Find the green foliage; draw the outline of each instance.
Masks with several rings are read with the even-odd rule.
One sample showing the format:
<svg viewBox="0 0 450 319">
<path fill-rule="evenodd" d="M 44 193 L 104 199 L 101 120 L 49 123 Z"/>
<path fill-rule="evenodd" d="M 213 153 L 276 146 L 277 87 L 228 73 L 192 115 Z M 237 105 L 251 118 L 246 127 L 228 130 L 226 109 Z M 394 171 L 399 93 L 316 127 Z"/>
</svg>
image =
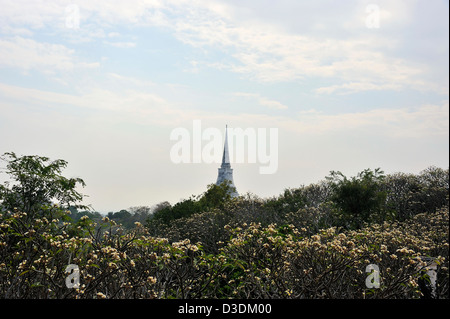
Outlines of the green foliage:
<svg viewBox="0 0 450 319">
<path fill-rule="evenodd" d="M 349 179 L 340 172 L 332 171 L 327 178 L 330 182 L 333 190 L 333 194 L 331 198 L 340 212 L 342 225 L 347 228 L 355 229 L 361 227 L 364 223 L 384 220 L 384 205 L 387 194 L 381 188 L 381 183 L 385 177 L 380 169 L 371 170 L 367 168 L 356 176 Z"/>
<path fill-rule="evenodd" d="M 155 210 L 153 214 L 148 221 L 149 227 L 153 227 L 158 224 L 162 223 L 166 225 L 177 219 L 186 218 L 195 214 L 216 209 L 223 209 L 226 203 L 231 200 L 231 187 L 227 180 L 220 185 L 210 184 L 205 192 L 197 199 L 193 196 L 190 198 L 181 201 L 172 206 L 170 204 L 166 205 L 162 205 L 159 209 Z"/>
<path fill-rule="evenodd" d="M 206 192 L 202 195 L 198 201 L 199 206 L 201 211 L 206 211 L 216 209 L 223 209 L 226 203 L 231 200 L 231 192 L 234 190 L 229 181 L 225 180 L 224 182 L 219 185 L 213 184 L 208 185 Z"/>
<path fill-rule="evenodd" d="M 87 210 L 77 211 L 79 210 L 75 207 L 71 206 L 68 209 L 68 215 L 73 222 L 77 222 L 79 220 L 84 216 L 87 216 L 89 219 L 97 221 L 102 219 L 102 215 L 98 212 Z"/>
<path fill-rule="evenodd" d="M 190 199 L 184 200 L 177 203 L 173 206 L 168 206 L 154 212 L 151 218 L 150 222 L 156 222 L 156 221 L 168 224 L 170 221 L 184 217 L 187 217 L 195 213 L 200 211 L 199 206 L 195 200 L 191 198 Z"/>
<path fill-rule="evenodd" d="M 9 175 L 10 181 L 5 182 L 4 185 L 0 185 L 0 199 L 3 209 L 8 210 L 17 209 L 28 214 L 29 218 L 33 218 L 35 214 L 40 212 L 43 206 L 47 205 L 58 204 L 65 207 L 74 206 L 81 208 L 88 208 L 85 206 L 77 204 L 82 201 L 83 195 L 76 190 L 77 185 L 85 186 L 84 181 L 80 178 L 67 178 L 61 175 L 62 170 L 67 166 L 67 162 L 63 160 L 50 161 L 48 157 L 32 156 L 27 156 L 17 157 L 15 153 L 11 152 L 3 155 L 1 159 L 7 163 L 5 172 Z"/>
<path fill-rule="evenodd" d="M 131 213 L 130 213 L 126 210 L 120 210 L 120 211 L 115 213 L 111 212 L 108 213 L 108 218 L 113 219 L 126 219 L 130 217 L 131 217 Z"/>
<path fill-rule="evenodd" d="M 419 214 L 406 222 L 377 224 L 355 231 L 336 232 L 335 228 L 325 229 L 310 237 L 292 225 L 281 227 L 252 223 L 234 227 L 226 225 L 224 229 L 229 239 L 215 254 L 205 253 L 202 243 L 194 243 L 187 239 L 175 242 L 150 236 L 145 228 L 138 227 L 129 232 L 124 232 L 106 217 L 101 223 L 109 232 L 97 233 L 93 222 L 83 217 L 77 224 L 65 223 L 55 217 L 52 221 L 43 218 L 27 222 L 26 213 L 10 212 L 0 214 L 0 298 L 253 298 L 364 298 L 420 298 L 420 281 L 427 263 L 423 256 L 436 256 L 438 279 L 438 297 L 448 299 L 448 208 L 429 214 Z M 380 268 L 381 289 L 367 289 L 364 282 L 367 276 L 364 270 L 368 263 L 376 263 Z M 80 266 L 80 288 L 67 288 L 64 283 L 66 266 L 71 263 Z M 75 228 L 80 232 L 70 236 L 71 228 Z"/>
<path fill-rule="evenodd" d="M 73 187 L 81 181 L 67 179 L 60 175 L 66 163 L 35 157 L 18 158 L 7 152 L 7 170 L 15 184 L 1 184 L 0 237 L 0 298 L 417 298 L 429 296 L 425 290 L 430 284 L 430 277 L 425 274 L 431 259 L 437 264 L 437 298 L 449 298 L 449 259 L 448 170 L 429 168 L 418 175 L 398 173 L 386 176 L 379 170 L 366 170 L 349 179 L 338 172 L 332 172 L 326 181 L 285 191 L 278 197 L 262 199 L 250 194 L 231 199 L 226 185 L 210 185 L 202 195 L 171 205 L 165 201 L 152 208 L 141 206 L 113 212 L 102 218 L 98 213 L 78 210 L 72 205 L 67 211 L 63 207 L 82 198 Z M 364 268 L 371 263 L 379 265 L 381 284 L 380 289 L 366 288 Z M 77 288 L 66 288 L 64 279 L 68 276 L 64 271 L 68 264 L 79 265 L 81 286 Z M 149 223 L 144 228 L 141 223 L 148 219 Z"/>
<path fill-rule="evenodd" d="M 285 189 L 283 194 L 277 197 L 270 199 L 266 201 L 265 206 L 269 209 L 273 209 L 278 215 L 283 216 L 290 212 L 297 211 L 302 208 L 306 206 L 306 197 L 302 189 L 298 188 L 296 189 Z"/>
</svg>

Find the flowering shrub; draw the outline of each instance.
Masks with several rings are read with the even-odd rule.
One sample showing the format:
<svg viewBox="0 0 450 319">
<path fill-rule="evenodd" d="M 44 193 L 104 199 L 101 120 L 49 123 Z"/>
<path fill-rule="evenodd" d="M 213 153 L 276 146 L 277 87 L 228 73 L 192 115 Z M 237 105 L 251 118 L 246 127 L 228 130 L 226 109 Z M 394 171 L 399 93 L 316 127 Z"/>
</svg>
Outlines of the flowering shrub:
<svg viewBox="0 0 450 319">
<path fill-rule="evenodd" d="M 281 197 L 264 200 L 251 196 L 231 199 L 224 196 L 226 189 L 211 187 L 203 197 L 190 201 L 188 206 L 162 206 L 158 217 L 149 221 L 145 228 L 138 220 L 130 230 L 105 217 L 99 223 L 86 216 L 71 220 L 69 211 L 51 203 L 56 201 L 65 206 L 79 202 L 83 196 L 75 190 L 77 184 L 84 185 L 82 179 L 68 179 L 60 174 L 67 163 L 61 160 L 50 162 L 48 158 L 35 156 L 18 157 L 13 153 L 6 153 L 7 169 L 13 180 L 0 186 L 0 298 L 281 298 L 417 298 L 430 295 L 431 277 L 425 274 L 431 266 L 436 266 L 437 279 L 436 290 L 431 290 L 437 298 L 449 298 L 449 251 L 448 170 L 431 168 L 418 175 L 392 175 L 370 184 L 370 191 L 366 194 L 361 180 L 353 179 L 349 186 L 363 191 L 356 202 L 361 202 L 381 192 L 386 195 L 362 212 L 348 210 L 347 216 L 343 212 L 355 202 L 346 191 L 341 204 L 337 206 L 335 188 L 326 182 L 286 191 Z M 377 285 L 368 284 L 369 275 L 365 269 L 377 269 Z M 192 203 L 196 209 L 184 211 Z M 354 216 L 358 217 L 357 224 L 350 221 Z"/>
<path fill-rule="evenodd" d="M 229 274 L 229 285 L 233 288 L 232 295 L 241 298 L 414 298 L 422 296 L 417 283 L 422 274 L 421 269 L 429 265 L 421 259 L 425 256 L 436 256 L 438 267 L 438 293 L 440 297 L 448 298 L 448 208 L 431 215 L 423 214 L 404 224 L 399 223 L 375 225 L 356 231 L 337 233 L 335 228 L 325 229 L 315 235 L 303 237 L 307 229 L 298 229 L 292 226 L 283 229 L 277 228 L 273 225 L 262 229 L 259 224 L 253 224 L 244 229 L 236 228 L 232 230 L 233 238 L 223 250 L 223 254 L 235 263 L 234 271 Z M 380 270 L 381 284 L 380 289 L 367 289 L 365 283 L 367 276 L 365 269 L 368 264 L 377 264 Z"/>
<path fill-rule="evenodd" d="M 310 236 L 307 229 L 290 225 L 281 227 L 274 224 L 263 226 L 259 223 L 244 223 L 237 227 L 225 224 L 224 231 L 230 240 L 218 243 L 217 254 L 206 254 L 201 243 L 193 243 L 188 239 L 170 243 L 167 239 L 149 236 L 148 231 L 138 223 L 132 232 L 126 232 L 105 217 L 100 228 L 95 228 L 91 219 L 82 218 L 75 224 L 64 222 L 64 214 L 58 207 L 49 207 L 45 214 L 53 219 L 44 217 L 26 224 L 26 214 L 16 211 L 0 214 L 0 293 L 3 298 L 417 298 L 421 296 L 419 281 L 422 275 L 421 269 L 428 266 L 424 256 L 436 257 L 438 280 L 437 293 L 440 298 L 448 298 L 448 282 L 449 278 L 448 261 L 448 207 L 431 214 L 420 214 L 405 222 L 375 224 L 359 230 L 340 232 L 335 228 L 324 229 Z M 367 288 L 365 267 L 370 264 L 377 264 L 380 270 L 380 288 Z M 70 264 L 76 264 L 80 270 L 80 285 L 76 288 L 67 288 L 65 268 Z"/>
<path fill-rule="evenodd" d="M 46 219 L 36 220 L 34 224 L 28 225 L 22 222 L 27 214 L 18 212 L 1 213 L 0 224 L 0 293 L 3 298 L 174 298 L 200 297 L 207 284 L 212 281 L 217 271 L 211 268 L 219 269 L 214 259 L 204 255 L 199 245 L 192 244 L 187 240 L 170 244 L 167 239 L 148 237 L 145 229 L 139 223 L 133 231 L 123 234 L 121 229 L 105 217 L 103 227 L 108 226 L 106 231 L 95 230 L 90 219 L 82 219 L 76 226 L 54 219 L 50 221 Z M 76 264 L 80 270 L 80 286 L 69 290 L 65 283 L 65 278 L 69 275 L 64 272 L 67 264 Z M 70 228 L 83 232 L 86 236 L 69 236 Z"/>
</svg>

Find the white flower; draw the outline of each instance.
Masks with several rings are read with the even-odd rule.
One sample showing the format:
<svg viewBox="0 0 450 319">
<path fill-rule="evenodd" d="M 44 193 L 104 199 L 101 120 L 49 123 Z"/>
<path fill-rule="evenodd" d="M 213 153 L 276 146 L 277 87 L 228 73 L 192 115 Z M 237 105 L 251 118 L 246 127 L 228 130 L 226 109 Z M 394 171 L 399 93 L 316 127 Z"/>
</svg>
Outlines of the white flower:
<svg viewBox="0 0 450 319">
<path fill-rule="evenodd" d="M 26 265 L 27 261 L 25 260 L 21 262 L 18 267 L 19 270 L 24 269 Z"/>
<path fill-rule="evenodd" d="M 99 292 L 96 294 L 98 298 L 102 299 L 106 299 L 106 295 L 100 292 Z"/>
</svg>

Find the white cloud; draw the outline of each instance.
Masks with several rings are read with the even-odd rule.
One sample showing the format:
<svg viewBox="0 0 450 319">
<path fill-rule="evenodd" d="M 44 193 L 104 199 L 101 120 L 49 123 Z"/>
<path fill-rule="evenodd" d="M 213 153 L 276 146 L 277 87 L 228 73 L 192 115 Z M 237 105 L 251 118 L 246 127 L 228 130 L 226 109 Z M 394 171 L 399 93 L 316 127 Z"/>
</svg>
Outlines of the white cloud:
<svg viewBox="0 0 450 319">
<path fill-rule="evenodd" d="M 5 25 L 1 26 L 0 24 L 0 33 L 7 35 L 20 36 L 30 37 L 34 34 L 33 33 L 30 29 L 21 27 L 13 27 L 9 25 Z"/>
<path fill-rule="evenodd" d="M 155 83 L 147 80 L 138 79 L 133 77 L 125 76 L 115 73 L 109 73 L 105 75 L 109 76 L 108 77 L 117 81 L 122 85 L 131 85 L 135 87 L 150 87 L 155 85 Z"/>
<path fill-rule="evenodd" d="M 449 103 L 447 99 L 440 105 L 435 105 L 427 104 L 416 107 L 394 109 L 380 108 L 371 110 L 364 112 L 359 112 L 335 114 L 325 114 L 315 110 L 311 110 L 303 112 L 299 112 L 297 119 L 286 121 L 286 125 L 290 130 L 305 133 L 332 134 L 339 131 L 358 132 L 363 131 L 381 136 L 387 136 L 393 138 L 418 138 L 433 137 L 448 138 L 449 122 Z"/>
<path fill-rule="evenodd" d="M 333 84 L 317 88 L 315 93 L 352 93 L 369 90 L 395 90 L 410 89 L 429 90 L 446 94 L 448 83 L 442 78 L 442 85 L 426 77 L 431 67 L 392 53 L 403 43 L 398 35 L 416 24 L 415 16 L 419 1 L 379 1 L 381 25 L 379 30 L 369 30 L 365 25 L 367 2 L 348 2 L 337 7 L 333 2 L 325 1 L 318 4 L 284 2 L 265 9 L 266 4 L 250 6 L 247 2 L 237 5 L 232 2 L 210 1 L 171 1 L 157 0 L 124 2 L 120 1 L 77 1 L 80 18 L 80 29 L 73 33 L 64 25 L 68 15 L 65 10 L 70 3 L 42 3 L 24 0 L 10 2 L 3 6 L 0 15 L 2 29 L 25 34 L 31 30 L 49 27 L 62 34 L 71 41 L 82 42 L 102 38 L 117 38 L 120 33 L 109 28 L 123 25 L 160 27 L 171 31 L 178 40 L 197 48 L 207 49 L 214 48 L 226 53 L 227 57 L 219 62 L 204 62 L 205 65 L 242 74 L 257 81 L 266 82 L 278 82 L 302 80 L 314 77 L 330 80 Z M 123 48 L 136 47 L 136 41 L 106 41 L 110 45 Z M 70 67 L 70 63 L 59 60 L 59 67 Z M 266 16 L 279 18 L 265 21 Z"/>
<path fill-rule="evenodd" d="M 2 10 L 0 10 L 0 25 L 6 25 L 15 26 L 20 25 L 29 27 L 33 29 L 40 29 L 50 24 L 54 24 L 57 17 L 64 19 L 66 5 L 62 2 L 51 2 L 43 0 L 34 1 L 24 0 L 17 0 L 13 1 L 3 1 L 1 5 Z"/>
<path fill-rule="evenodd" d="M 254 93 L 237 92 L 233 93 L 234 96 L 238 96 L 246 98 L 250 98 L 255 100 L 261 105 L 267 107 L 271 109 L 287 109 L 288 107 L 278 101 L 269 99 L 260 95 L 261 94 Z"/>
<path fill-rule="evenodd" d="M 108 37 L 110 38 L 119 37 L 120 35 L 120 33 L 116 32 L 110 32 L 109 34 L 108 32 Z"/>
<path fill-rule="evenodd" d="M 101 111 L 100 116 L 116 121 L 125 121 L 136 124 L 156 124 L 170 127 L 174 127 L 188 123 L 194 119 L 202 119 L 207 122 L 216 123 L 218 128 L 225 120 L 242 127 L 254 127 L 256 122 L 260 127 L 277 127 L 301 134 L 333 134 L 339 131 L 366 131 L 394 138 L 437 137 L 443 138 L 448 137 L 449 124 L 449 105 L 448 100 L 444 101 L 439 105 L 429 104 L 413 107 L 404 107 L 396 109 L 379 108 L 361 112 L 330 114 L 323 113 L 313 109 L 299 112 L 297 117 L 267 115 L 263 113 L 245 113 L 229 114 L 220 112 L 193 110 L 187 110 L 172 104 L 166 99 L 147 90 L 155 84 L 146 85 L 146 82 L 116 74 L 110 74 L 111 78 L 117 80 L 119 85 L 123 87 L 122 91 L 117 91 L 98 88 L 84 89 L 84 93 L 77 95 L 59 93 L 15 86 L 0 83 L 0 95 L 3 100 L 10 101 L 14 103 L 25 102 L 24 104 L 45 106 L 48 111 L 69 107 Z M 270 108 L 283 109 L 288 107 L 275 100 L 271 100 L 254 93 L 234 92 L 234 96 L 253 99 L 259 104 Z M 127 83 L 130 87 L 122 86 Z M 94 118 L 97 113 L 91 114 Z"/>
<path fill-rule="evenodd" d="M 237 9 L 223 6 L 221 10 L 214 10 L 203 2 L 196 2 L 189 4 L 183 2 L 182 6 L 171 6 L 173 16 L 166 14 L 164 26 L 172 29 L 176 37 L 181 41 L 197 48 L 212 47 L 229 53 L 231 58 L 220 63 L 210 63 L 209 66 L 219 65 L 221 69 L 226 68 L 234 72 L 240 73 L 262 82 L 279 82 L 303 79 L 310 77 L 331 78 L 337 83 L 330 87 L 316 90 L 320 93 L 330 93 L 344 90 L 349 93 L 367 90 L 395 90 L 406 89 L 436 90 L 434 83 L 426 83 L 420 78 L 428 71 L 426 66 L 398 57 L 390 55 L 386 49 L 396 47 L 396 38 L 370 33 L 364 25 L 365 7 L 354 6 L 362 10 L 356 14 L 352 11 L 349 16 L 340 16 L 341 20 L 356 17 L 351 26 L 359 25 L 362 31 L 343 37 L 330 37 L 288 32 L 280 26 L 256 19 L 247 20 L 238 20 Z M 382 17 L 387 22 L 394 15 L 405 24 L 411 10 L 402 11 L 403 6 L 382 5 Z M 329 14 L 322 9 L 321 14 Z M 184 10 L 189 13 L 183 15 Z"/>
<path fill-rule="evenodd" d="M 100 65 L 95 62 L 92 63 L 80 61 L 75 55 L 75 51 L 63 45 L 41 42 L 32 39 L 19 37 L 4 39 L 0 39 L 0 67 L 13 67 L 24 71 L 37 70 L 46 73 L 53 73 L 56 71 L 68 71 L 72 70 L 76 67 L 87 68 L 94 68 Z"/>
<path fill-rule="evenodd" d="M 175 123 L 188 118 L 195 118 L 195 112 L 186 110 L 179 109 L 173 106 L 164 98 L 156 94 L 148 92 L 148 87 L 141 90 L 127 88 L 117 91 L 96 87 L 86 88 L 82 90 L 83 92 L 77 95 L 40 90 L 38 89 L 26 88 L 0 83 L 0 96 L 3 100 L 11 101 L 11 105 L 17 104 L 31 105 L 39 108 L 42 112 L 54 115 L 55 109 L 59 112 L 64 112 L 70 110 L 90 110 L 95 112 L 90 113 L 90 121 L 98 120 L 103 121 L 120 122 L 124 121 L 133 124 L 149 125 L 153 124 L 173 126 Z M 122 83 L 125 78 L 119 79 Z M 135 82 L 129 83 L 134 86 Z"/>
<path fill-rule="evenodd" d="M 114 47 L 121 48 L 134 48 L 136 46 L 136 42 L 118 42 L 104 41 L 105 44 L 110 45 Z"/>
<path fill-rule="evenodd" d="M 20 37 L 16 37 L 12 39 L 0 39 L 0 65 L 10 67 L 16 67 L 23 70 L 27 70 L 39 68 L 47 70 L 55 69 L 58 70 L 69 70 L 73 69 L 75 64 L 73 59 L 74 51 L 62 45 L 38 42 L 34 40 Z"/>
<path fill-rule="evenodd" d="M 370 82 L 351 82 L 318 88 L 314 91 L 320 94 L 331 94 L 336 92 L 340 94 L 349 94 L 357 92 L 363 91 L 392 90 L 397 90 L 401 89 L 401 85 L 396 83 L 392 83 L 384 84 L 386 83 L 377 84 Z"/>
</svg>

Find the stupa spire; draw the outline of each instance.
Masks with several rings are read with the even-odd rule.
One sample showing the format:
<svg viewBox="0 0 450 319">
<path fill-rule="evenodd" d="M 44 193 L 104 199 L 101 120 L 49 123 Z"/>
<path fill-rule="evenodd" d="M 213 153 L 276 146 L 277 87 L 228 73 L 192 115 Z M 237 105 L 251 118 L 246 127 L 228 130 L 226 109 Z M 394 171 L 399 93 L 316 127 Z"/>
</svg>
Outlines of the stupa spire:
<svg viewBox="0 0 450 319">
<path fill-rule="evenodd" d="M 223 154 L 221 167 L 230 167 L 229 153 L 228 146 L 228 141 L 227 128 L 227 124 L 226 126 L 225 135 L 224 150 Z"/>
<path fill-rule="evenodd" d="M 217 180 L 216 185 L 219 185 L 225 181 L 229 181 L 229 184 L 232 189 L 232 191 L 231 196 L 235 197 L 239 195 L 238 194 L 235 187 L 233 179 L 233 170 L 231 167 L 229 156 L 227 126 L 226 124 L 225 136 L 224 149 L 221 166 L 218 170 L 218 176 Z"/>
</svg>

